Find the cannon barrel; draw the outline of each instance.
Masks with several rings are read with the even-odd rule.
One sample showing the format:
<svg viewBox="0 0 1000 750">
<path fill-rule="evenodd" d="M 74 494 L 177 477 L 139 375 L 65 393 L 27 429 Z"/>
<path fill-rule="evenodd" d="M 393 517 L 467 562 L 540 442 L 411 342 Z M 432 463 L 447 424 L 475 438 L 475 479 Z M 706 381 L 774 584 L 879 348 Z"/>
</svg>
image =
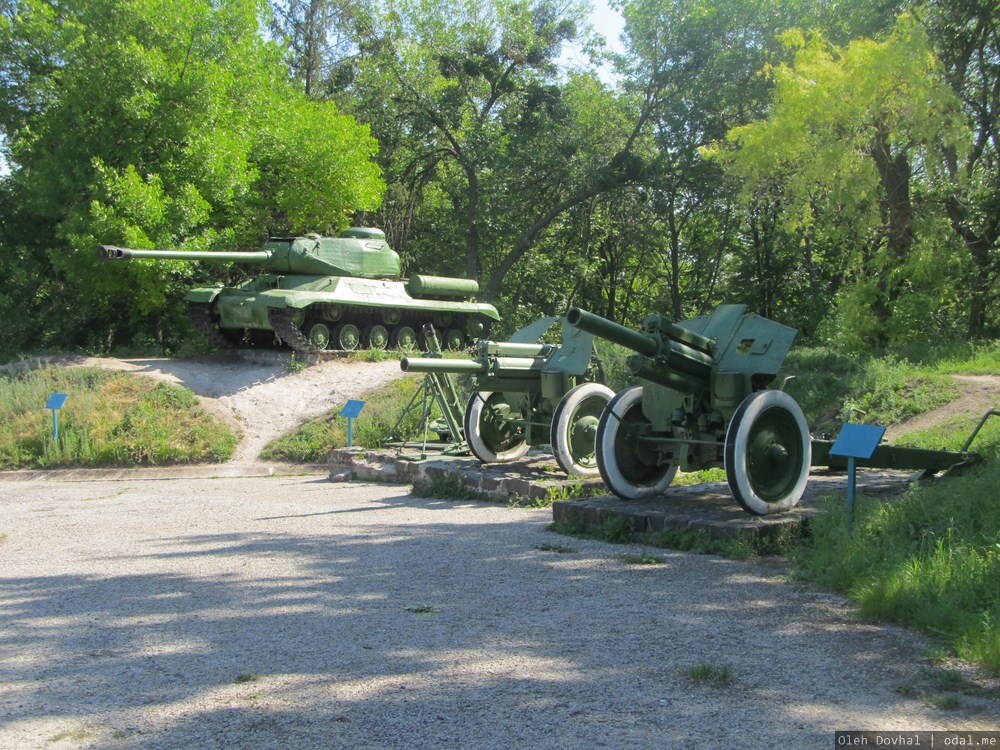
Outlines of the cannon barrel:
<svg viewBox="0 0 1000 750">
<path fill-rule="evenodd" d="M 473 360 L 434 358 L 405 358 L 400 361 L 401 370 L 405 372 L 468 374 L 486 374 L 504 376 L 521 376 L 534 371 L 541 371 L 546 365 L 547 357 L 504 357 L 500 356 Z"/>
<path fill-rule="evenodd" d="M 572 307 L 567 313 L 566 318 L 567 323 L 582 330 L 606 339 L 632 350 L 649 357 L 655 356 L 660 350 L 660 342 L 654 337 L 631 329 L 599 316 L 576 307 Z"/>
<path fill-rule="evenodd" d="M 647 316 L 642 325 L 649 333 L 633 330 L 576 307 L 569 310 L 566 317 L 568 323 L 580 329 L 609 340 L 637 352 L 627 358 L 627 367 L 632 374 L 684 392 L 693 392 L 705 387 L 709 381 L 714 363 L 714 340 L 680 327 L 656 315 Z"/>
<path fill-rule="evenodd" d="M 471 360 L 432 358 L 404 357 L 400 362 L 402 372 L 429 373 L 449 373 L 453 374 L 470 373 L 475 374 L 488 372 L 488 364 Z"/>
<path fill-rule="evenodd" d="M 264 250 L 260 251 L 225 252 L 144 250 L 118 247 L 111 245 L 101 245 L 98 256 L 102 261 L 126 261 L 134 258 L 171 259 L 199 261 L 236 262 L 262 263 L 268 261 L 272 256 L 272 252 Z"/>
</svg>

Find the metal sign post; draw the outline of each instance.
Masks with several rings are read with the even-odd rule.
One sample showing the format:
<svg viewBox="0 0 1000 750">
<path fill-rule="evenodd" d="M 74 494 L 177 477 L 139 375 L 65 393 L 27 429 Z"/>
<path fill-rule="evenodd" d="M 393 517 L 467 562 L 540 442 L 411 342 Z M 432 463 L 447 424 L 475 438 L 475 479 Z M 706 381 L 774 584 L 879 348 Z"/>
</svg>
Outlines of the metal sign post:
<svg viewBox="0 0 1000 750">
<path fill-rule="evenodd" d="M 882 426 L 845 423 L 842 428 L 840 433 L 830 450 L 831 454 L 848 457 L 847 522 L 848 532 L 852 531 L 853 525 L 856 479 L 856 459 L 870 459 L 887 429 Z"/>
<path fill-rule="evenodd" d="M 353 447 L 353 419 L 357 418 L 364 407 L 366 402 L 358 400 L 348 400 L 340 414 L 348 419 L 347 446 Z"/>
<path fill-rule="evenodd" d="M 51 410 L 53 419 L 53 432 L 54 440 L 58 443 L 58 412 L 63 406 L 69 394 L 53 393 L 48 399 L 44 408 Z"/>
</svg>

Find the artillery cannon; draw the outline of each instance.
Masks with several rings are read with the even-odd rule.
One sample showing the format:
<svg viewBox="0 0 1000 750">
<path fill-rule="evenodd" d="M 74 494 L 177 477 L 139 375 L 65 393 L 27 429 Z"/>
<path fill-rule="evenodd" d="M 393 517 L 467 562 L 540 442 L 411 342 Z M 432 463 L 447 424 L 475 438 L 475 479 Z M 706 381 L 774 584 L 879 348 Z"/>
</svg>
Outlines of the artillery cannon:
<svg viewBox="0 0 1000 750">
<path fill-rule="evenodd" d="M 745 312 L 746 305 L 722 305 L 710 316 L 701 316 L 675 324 L 656 314 L 645 317 L 639 332 L 574 307 L 567 313 L 567 324 L 613 341 L 636 352 L 627 359 L 628 371 L 647 382 L 618 392 L 602 414 L 596 433 L 597 466 L 607 487 L 623 499 L 636 499 L 665 491 L 679 469 L 689 472 L 714 467 L 725 468 L 731 492 L 742 507 L 753 514 L 766 514 L 789 509 L 798 502 L 806 485 L 811 461 L 811 439 L 802 409 L 786 392 L 765 389 L 774 379 L 796 336 L 795 329 Z"/>
<path fill-rule="evenodd" d="M 745 313 L 746 305 L 721 305 L 712 314 L 673 324 L 656 314 L 644 318 L 641 333 L 574 307 L 567 313 L 567 324 L 608 339 L 636 352 L 627 359 L 628 371 L 647 382 L 616 393 L 599 420 L 596 439 L 597 466 L 606 486 L 623 499 L 634 499 L 660 493 L 670 485 L 678 469 L 689 472 L 714 467 L 724 467 L 732 495 L 745 510 L 759 516 L 793 508 L 804 493 L 811 465 L 845 469 L 848 460 L 831 452 L 833 441 L 811 438 L 802 409 L 788 393 L 766 388 L 773 381 L 794 340 L 796 330 L 770 320 Z M 961 451 L 932 450 L 879 444 L 870 458 L 857 461 L 859 466 L 894 469 L 921 469 L 925 476 L 974 463 L 980 457 L 967 449 L 991 412 L 984 417 Z"/>
<path fill-rule="evenodd" d="M 484 334 L 499 315 L 492 305 L 473 301 L 479 289 L 476 280 L 415 275 L 403 280 L 399 255 L 386 243 L 384 234 L 378 229 L 353 228 L 334 238 L 313 235 L 269 239 L 259 251 L 235 252 L 212 252 L 139 250 L 103 245 L 98 256 L 105 261 L 126 261 L 137 259 L 231 262 L 258 265 L 265 272 L 231 288 L 221 284 L 190 289 L 185 296 L 191 321 L 207 339 L 224 348 L 241 341 L 248 332 L 252 341 L 269 342 L 275 337 L 302 353 L 316 353 L 328 348 L 351 350 L 358 348 L 415 348 L 422 343 L 418 333 L 427 322 L 442 330 L 445 348 L 458 349 Z"/>
<path fill-rule="evenodd" d="M 559 466 L 569 474 L 580 476 L 597 475 L 594 440 L 600 415 L 613 395 L 611 389 L 601 383 L 603 374 L 590 334 L 562 325 L 562 344 L 540 343 L 542 336 L 559 318 L 547 317 L 520 330 L 507 342 L 479 341 L 474 359 L 404 358 L 401 362 L 402 371 L 438 374 L 467 374 L 473 379 L 474 392 L 468 401 L 461 421 L 466 442 L 474 455 L 484 463 L 513 461 L 525 455 L 530 447 L 550 443 Z M 450 408 L 442 401 L 442 412 Z"/>
</svg>

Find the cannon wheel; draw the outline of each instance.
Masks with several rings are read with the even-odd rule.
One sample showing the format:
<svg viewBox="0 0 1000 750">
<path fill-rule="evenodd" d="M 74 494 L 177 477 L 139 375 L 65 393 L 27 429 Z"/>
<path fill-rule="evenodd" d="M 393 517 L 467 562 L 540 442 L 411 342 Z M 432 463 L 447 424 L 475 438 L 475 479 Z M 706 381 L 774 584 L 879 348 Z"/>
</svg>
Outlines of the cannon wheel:
<svg viewBox="0 0 1000 750">
<path fill-rule="evenodd" d="M 642 412 L 643 386 L 633 386 L 617 393 L 604 410 L 598 424 L 596 439 L 597 464 L 601 477 L 610 490 L 623 499 L 638 499 L 665 491 L 672 481 L 678 468 L 676 463 L 660 463 L 660 453 L 642 442 L 639 438 L 651 433 L 651 425 Z"/>
<path fill-rule="evenodd" d="M 466 439 L 473 454 L 481 461 L 485 463 L 506 462 L 513 461 L 525 455 L 529 449 L 521 428 L 510 424 L 506 418 L 511 409 L 500 392 L 482 391 L 471 395 L 464 416 L 464 429 Z"/>
<path fill-rule="evenodd" d="M 797 504 L 806 487 L 811 461 L 811 439 L 802 410 L 792 397 L 783 392 L 766 390 L 753 393 L 740 404 L 728 427 L 725 444 L 724 463 L 731 492 L 739 504 L 747 511 L 757 516 L 789 510 Z"/>
<path fill-rule="evenodd" d="M 601 413 L 614 396 L 614 392 L 605 385 L 597 383 L 583 383 L 568 391 L 559 402 L 553 414 L 551 431 L 553 452 L 558 464 L 567 474 L 579 476 L 594 476 L 598 474 L 595 445 L 595 436 Z"/>
</svg>

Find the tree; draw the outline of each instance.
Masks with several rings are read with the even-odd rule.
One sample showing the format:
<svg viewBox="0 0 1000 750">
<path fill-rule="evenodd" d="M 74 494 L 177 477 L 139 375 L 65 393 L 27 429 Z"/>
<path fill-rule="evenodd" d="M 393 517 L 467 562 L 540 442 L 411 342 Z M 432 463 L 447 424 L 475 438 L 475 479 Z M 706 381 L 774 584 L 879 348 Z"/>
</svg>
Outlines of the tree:
<svg viewBox="0 0 1000 750">
<path fill-rule="evenodd" d="M 934 2 L 929 4 L 923 17 L 943 68 L 946 80 L 962 101 L 971 134 L 971 146 L 964 150 L 957 149 L 948 155 L 946 164 L 950 178 L 945 199 L 949 218 L 955 231 L 967 247 L 973 268 L 969 277 L 970 295 L 967 332 L 971 336 L 982 336 L 987 332 L 990 306 L 996 311 L 996 289 L 1000 273 L 1000 5 L 994 0 L 970 0 L 965 2 Z"/>
<path fill-rule="evenodd" d="M 910 15 L 903 15 L 885 41 L 858 40 L 843 48 L 832 46 L 816 33 L 808 38 L 794 32 L 785 37 L 796 49 L 794 64 L 774 67 L 775 101 L 767 119 L 731 130 L 728 139 L 734 147 L 727 164 L 744 183 L 747 198 L 768 196 L 779 204 L 782 230 L 797 242 L 806 266 L 819 263 L 831 269 L 846 268 L 851 285 L 842 302 L 842 313 L 849 313 L 851 324 L 841 329 L 859 341 L 884 345 L 891 339 L 904 339 L 923 330 L 913 314 L 921 308 L 937 309 L 949 291 L 948 276 L 959 262 L 954 243 L 942 236 L 941 205 L 934 200 L 935 187 L 947 178 L 944 155 L 962 151 L 964 131 L 958 102 L 944 81 L 926 34 Z"/>
<path fill-rule="evenodd" d="M 390 187 L 380 221 L 394 233 L 393 242 L 405 255 L 454 270 L 460 253 L 466 276 L 483 278 L 484 297 L 502 302 L 511 273 L 530 261 L 546 234 L 569 211 L 599 194 L 635 181 L 643 169 L 633 120 L 616 97 L 591 74 L 560 76 L 556 62 L 563 41 L 577 37 L 583 25 L 581 7 L 549 0 L 506 2 L 401 0 L 359 27 L 357 57 L 343 62 L 351 71 L 338 77 L 351 83 L 337 100 L 370 123 L 383 146 L 382 157 Z"/>
<path fill-rule="evenodd" d="M 4 258 L 28 251 L 44 258 L 52 287 L 43 314 L 58 322 L 62 343 L 84 343 L 90 329 L 103 331 L 93 346 L 108 347 L 117 328 L 161 336 L 159 319 L 198 270 L 179 262 L 108 269 L 96 264 L 97 243 L 199 249 L 255 244 L 272 233 L 337 230 L 347 225 L 351 211 L 377 208 L 383 187 L 378 167 L 371 160 L 378 147 L 364 126 L 338 113 L 332 103 L 311 103 L 291 82 L 284 67 L 282 49 L 260 38 L 260 8 L 254 0 L 69 0 L 58 7 L 41 0 L 15 0 L 0 19 L 0 127 L 7 139 L 12 174 L 7 178 L 12 216 L 0 241 Z"/>
</svg>

